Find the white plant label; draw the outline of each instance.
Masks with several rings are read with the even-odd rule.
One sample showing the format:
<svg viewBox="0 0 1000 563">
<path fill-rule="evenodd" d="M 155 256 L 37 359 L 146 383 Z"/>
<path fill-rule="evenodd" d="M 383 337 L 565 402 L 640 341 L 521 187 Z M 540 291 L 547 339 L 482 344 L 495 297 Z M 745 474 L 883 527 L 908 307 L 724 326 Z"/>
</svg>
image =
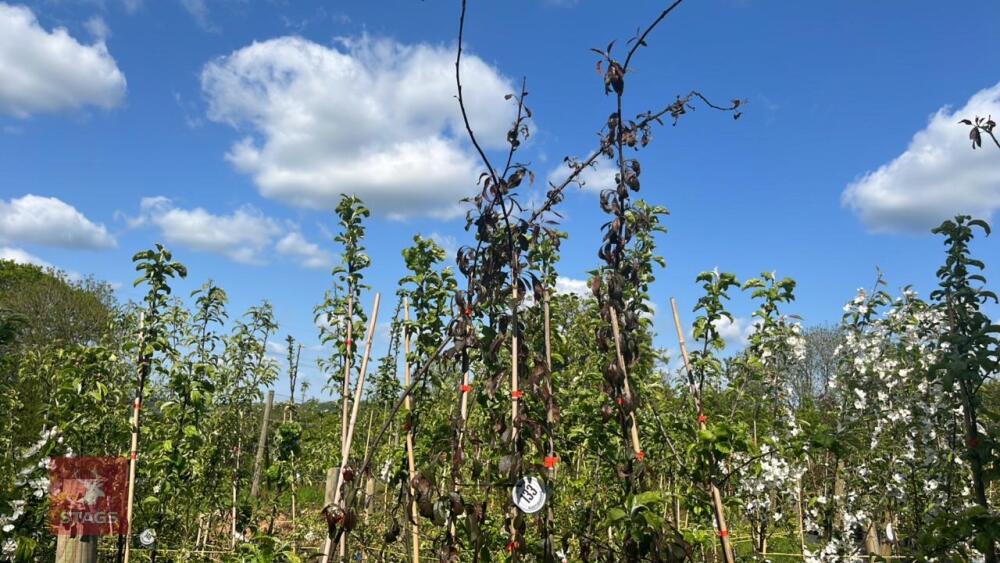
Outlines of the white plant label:
<svg viewBox="0 0 1000 563">
<path fill-rule="evenodd" d="M 515 485 L 512 491 L 513 502 L 523 513 L 532 514 L 538 512 L 544 505 L 546 498 L 546 493 L 544 487 L 536 477 L 528 476 L 520 479 Z"/>
<path fill-rule="evenodd" d="M 155 543 L 156 538 L 156 534 L 154 530 L 150 529 L 145 529 L 139 536 L 140 543 L 144 546 L 149 546 Z"/>
</svg>

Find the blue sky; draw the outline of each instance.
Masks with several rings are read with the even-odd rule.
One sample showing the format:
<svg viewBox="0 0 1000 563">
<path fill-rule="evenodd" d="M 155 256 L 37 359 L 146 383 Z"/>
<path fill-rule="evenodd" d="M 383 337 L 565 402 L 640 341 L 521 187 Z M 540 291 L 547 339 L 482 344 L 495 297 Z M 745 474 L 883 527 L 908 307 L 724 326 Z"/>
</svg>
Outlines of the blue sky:
<svg viewBox="0 0 1000 563">
<path fill-rule="evenodd" d="M 371 203 L 376 216 L 368 223 L 372 286 L 389 296 L 403 272 L 400 251 L 416 233 L 437 237 L 451 251 L 468 240 L 454 202 L 471 190 L 478 168 L 457 121 L 450 74 L 457 27 L 458 1 L 311 2 L 224 0 L 47 0 L 0 4 L 0 256 L 44 263 L 122 284 L 121 299 L 136 298 L 130 255 L 161 240 L 167 243 L 192 274 L 177 290 L 184 295 L 210 277 L 229 292 L 234 313 L 266 298 L 274 304 L 284 333 L 316 345 L 312 309 L 330 283 L 332 208 L 339 192 L 356 192 Z M 941 245 L 925 228 L 958 211 L 990 216 L 1000 205 L 1000 150 L 971 151 L 957 118 L 1000 111 L 1000 37 L 993 25 L 1000 17 L 996 2 L 784 2 L 748 0 L 688 0 L 654 33 L 627 80 L 626 114 L 659 108 L 694 88 L 721 102 L 740 97 L 750 101 L 740 121 L 700 108 L 677 125 L 656 130 L 653 145 L 643 151 L 643 198 L 672 210 L 660 247 L 668 262 L 653 290 L 661 346 L 673 345 L 666 301 L 674 294 L 687 312 L 697 297 L 696 273 L 716 267 L 747 278 L 767 269 L 799 280 L 798 300 L 792 309 L 810 324 L 835 322 L 858 287 L 870 285 L 879 266 L 893 287 L 912 284 L 926 296 L 941 258 Z M 532 138 L 522 154 L 541 180 L 550 177 L 566 155 L 586 156 L 596 144 L 595 133 L 612 109 L 588 48 L 626 40 L 663 8 L 660 2 L 529 1 L 472 2 L 468 21 L 466 81 L 475 125 L 492 149 L 500 148 L 511 109 L 502 97 L 526 76 L 534 117 Z M 598 263 L 600 169 L 586 188 L 572 192 L 563 206 L 569 236 L 559 270 L 570 288 Z M 734 343 L 752 308 L 745 299 L 735 299 Z M 1000 264 L 997 242 L 988 238 L 975 247 L 989 264 Z"/>
</svg>

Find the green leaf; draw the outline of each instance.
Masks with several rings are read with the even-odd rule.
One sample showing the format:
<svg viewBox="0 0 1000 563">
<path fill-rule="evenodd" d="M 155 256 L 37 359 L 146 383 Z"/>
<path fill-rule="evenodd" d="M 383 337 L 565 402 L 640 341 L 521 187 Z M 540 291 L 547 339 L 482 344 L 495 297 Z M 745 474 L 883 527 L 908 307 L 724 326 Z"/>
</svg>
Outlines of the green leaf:
<svg viewBox="0 0 1000 563">
<path fill-rule="evenodd" d="M 626 517 L 627 513 L 620 508 L 615 507 L 610 509 L 607 516 L 605 520 L 605 526 L 610 526 L 620 521 Z"/>
</svg>

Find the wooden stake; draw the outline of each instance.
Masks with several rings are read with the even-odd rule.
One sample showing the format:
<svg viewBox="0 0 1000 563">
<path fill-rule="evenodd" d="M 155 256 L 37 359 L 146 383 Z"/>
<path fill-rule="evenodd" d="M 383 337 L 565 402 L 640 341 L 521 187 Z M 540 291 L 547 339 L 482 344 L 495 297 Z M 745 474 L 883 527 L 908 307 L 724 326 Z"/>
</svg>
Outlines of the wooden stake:
<svg viewBox="0 0 1000 563">
<path fill-rule="evenodd" d="M 367 332 L 364 352 L 357 382 L 354 392 L 354 398 L 344 446 L 342 452 L 341 473 L 347 465 L 349 454 L 361 401 L 363 394 L 366 372 L 369 361 L 378 314 L 380 302 L 380 293 L 375 293 L 372 313 Z M 328 536 L 324 549 L 324 554 L 320 560 L 324 563 L 328 562 L 331 554 L 332 544 Z M 338 505 L 340 501 L 343 487 L 337 486 L 334 491 L 332 506 Z M 341 534 L 341 547 L 345 545 L 344 539 L 347 534 Z"/>
<path fill-rule="evenodd" d="M 546 420 L 549 427 L 550 436 L 548 442 L 550 456 L 555 457 L 554 443 L 554 439 L 552 435 L 552 428 L 555 423 L 553 409 L 552 368 L 551 338 L 550 325 L 550 306 L 549 295 L 546 289 L 544 296 L 543 308 L 544 318 L 544 338 L 546 365 L 548 374 L 546 380 L 546 384 L 549 400 L 546 406 Z M 556 473 L 556 467 L 554 464 L 549 470 L 549 474 L 550 478 L 554 478 Z"/>
<path fill-rule="evenodd" d="M 133 403 L 133 410 L 131 424 L 132 430 L 130 448 L 129 475 L 127 499 L 127 507 L 125 523 L 124 554 L 124 563 L 129 563 L 130 558 L 131 530 L 134 503 L 140 421 L 139 417 L 145 380 L 149 372 L 149 360 L 144 354 L 145 340 L 144 324 L 145 318 L 145 313 L 141 311 L 139 321 L 139 342 L 140 346 L 136 396 Z"/>
<path fill-rule="evenodd" d="M 364 507 L 364 522 L 367 524 L 369 520 L 370 510 L 370 506 L 374 493 L 374 479 L 368 477 L 367 472 L 362 471 L 362 477 L 365 483 L 364 492 L 365 490 Z M 367 426 L 365 443 L 364 458 L 368 457 L 371 435 L 371 430 L 373 421 L 374 411 L 369 414 L 369 422 Z"/>
<path fill-rule="evenodd" d="M 517 282 L 515 279 L 514 283 L 513 296 L 514 303 L 512 307 L 512 332 L 511 355 L 511 419 L 512 423 L 511 432 L 511 439 L 516 449 L 516 441 L 518 430 L 516 423 L 518 411 L 519 400 L 518 393 L 519 389 L 518 358 L 518 353 L 517 314 L 516 316 L 518 295 Z"/>
<path fill-rule="evenodd" d="M 671 305 L 675 327 L 677 334 L 682 357 L 688 376 L 689 383 L 695 400 L 697 414 L 698 428 L 703 431 L 706 427 L 706 421 L 703 411 L 699 388 L 695 384 L 678 309 L 675 297 L 671 299 Z M 723 556 L 725 563 L 734 563 L 735 560 L 724 513 L 724 506 L 722 500 L 721 493 L 715 483 L 710 480 L 709 484 Z"/>
<path fill-rule="evenodd" d="M 344 368 L 344 372 L 342 392 L 342 413 L 341 438 L 342 458 L 347 455 L 345 452 L 345 445 L 347 441 L 347 433 L 350 393 L 350 385 L 351 367 L 353 356 L 353 342 L 352 338 L 353 326 L 353 292 L 348 297 L 348 311 L 346 323 L 346 331 L 347 335 L 345 345 Z"/>
<path fill-rule="evenodd" d="M 412 480 L 416 473 L 415 467 L 414 438 L 412 427 L 408 426 L 406 434 L 406 451 L 408 467 L 409 487 L 411 502 L 411 553 L 412 563 L 419 563 L 420 554 L 419 543 L 419 529 L 418 522 L 419 515 Z M 408 360 L 410 351 L 410 336 L 408 328 L 404 328 L 404 384 L 407 389 L 411 383 L 410 365 Z M 407 296 L 403 298 L 404 319 L 406 323 L 410 321 Z M 412 412 L 412 400 L 409 394 L 404 398 L 404 405 L 407 413 Z M 463 393 L 463 408 L 465 396 L 467 393 Z"/>
<path fill-rule="evenodd" d="M 231 539 L 230 544 L 231 549 L 235 549 L 238 532 L 238 491 L 239 473 L 242 455 L 243 414 L 242 409 L 239 413 L 239 418 L 237 438 L 237 442 L 231 492 Z"/>
<path fill-rule="evenodd" d="M 629 386 L 627 369 L 621 349 L 621 338 L 616 308 L 610 307 L 611 318 L 611 322 L 616 353 L 617 361 L 622 372 L 624 384 L 624 392 L 631 402 L 633 398 Z M 636 457 L 641 459 L 642 455 L 642 450 L 639 438 L 634 410 L 630 410 L 629 414 L 630 418 L 630 434 L 633 452 Z"/>
<path fill-rule="evenodd" d="M 259 494 L 260 480 L 268 432 L 269 419 L 273 403 L 274 395 L 274 390 L 269 390 L 263 414 L 259 439 L 256 452 L 251 491 L 251 497 L 257 498 Z"/>
<path fill-rule="evenodd" d="M 92 535 L 80 536 L 58 535 L 57 540 L 55 558 L 55 563 L 96 563 L 98 560 L 98 545 L 99 537 Z"/>
</svg>

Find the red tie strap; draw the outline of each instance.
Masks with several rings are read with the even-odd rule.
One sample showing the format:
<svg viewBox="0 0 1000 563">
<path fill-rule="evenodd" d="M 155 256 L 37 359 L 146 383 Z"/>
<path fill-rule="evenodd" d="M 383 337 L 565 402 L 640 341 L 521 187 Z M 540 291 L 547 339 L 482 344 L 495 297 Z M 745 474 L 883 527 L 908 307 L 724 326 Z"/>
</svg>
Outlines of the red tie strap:
<svg viewBox="0 0 1000 563">
<path fill-rule="evenodd" d="M 511 397 L 515 399 L 519 399 L 523 398 L 524 394 L 523 390 L 518 389 L 511 392 Z"/>
<path fill-rule="evenodd" d="M 699 415 L 697 420 L 700 424 L 704 424 L 707 423 L 707 416 L 703 414 L 702 414 L 700 415 Z"/>
<path fill-rule="evenodd" d="M 460 390 L 462 393 L 466 393 L 471 392 L 472 388 L 472 386 L 468 384 L 463 384 L 460 386 Z"/>
<path fill-rule="evenodd" d="M 347 339 L 346 338 L 345 343 L 347 347 L 351 347 L 353 344 L 353 340 L 351 339 Z"/>
<path fill-rule="evenodd" d="M 509 543 L 508 543 L 506 548 L 508 553 L 512 553 L 518 549 L 519 548 L 519 544 L 520 543 L 515 540 L 514 540 Z"/>
<path fill-rule="evenodd" d="M 645 456 L 645 452 L 641 451 L 639 451 L 635 453 L 635 455 L 636 459 L 640 461 L 644 460 Z"/>
<path fill-rule="evenodd" d="M 545 456 L 543 463 L 545 468 L 550 469 L 554 468 L 559 459 L 558 457 L 554 456 Z"/>
<path fill-rule="evenodd" d="M 719 537 L 721 538 L 725 538 L 729 537 L 729 532 L 727 529 L 723 529 L 718 532 Z"/>
</svg>

